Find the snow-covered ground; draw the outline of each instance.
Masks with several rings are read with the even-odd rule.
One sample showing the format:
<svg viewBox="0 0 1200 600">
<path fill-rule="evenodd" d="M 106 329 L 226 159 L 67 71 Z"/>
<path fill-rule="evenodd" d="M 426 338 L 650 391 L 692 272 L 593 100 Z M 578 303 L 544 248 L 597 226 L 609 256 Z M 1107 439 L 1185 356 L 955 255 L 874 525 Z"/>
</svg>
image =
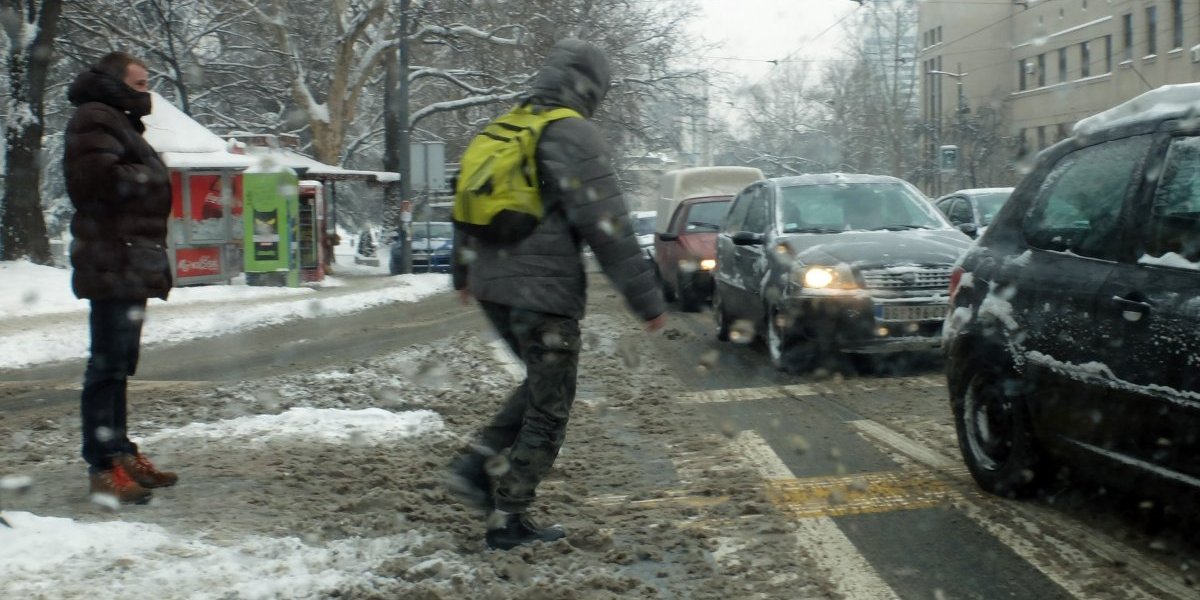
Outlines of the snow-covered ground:
<svg viewBox="0 0 1200 600">
<path fill-rule="evenodd" d="M 69 404 L 0 415 L 0 514 L 11 527 L 0 526 L 0 598 L 144 597 L 149 598 L 642 598 L 819 597 L 806 557 L 796 554 L 788 524 L 772 511 L 753 470 L 725 450 L 727 440 L 694 410 L 680 410 L 681 386 L 655 358 L 640 325 L 613 302 L 612 314 L 601 312 L 586 319 L 579 393 L 567 443 L 539 495 L 538 515 L 566 525 L 569 539 L 510 552 L 487 551 L 483 546 L 484 519 L 451 500 L 441 488 L 442 467 L 496 408 L 520 375 L 495 340 L 471 331 L 351 364 L 331 364 L 324 370 L 222 384 L 131 381 L 130 434 L 162 467 L 180 472 L 179 485 L 157 491 L 149 506 L 123 507 L 87 497 L 85 468 L 78 456 L 79 409 Z M 273 318 L 304 319 L 323 313 L 343 313 L 386 302 L 406 302 L 449 289 L 447 275 L 387 276 L 385 265 L 374 272 L 339 259 L 339 273 L 318 289 L 249 288 L 241 285 L 178 289 L 148 307 L 144 338 L 150 345 L 213 335 Z M 1 262 L 0 368 L 85 355 L 87 305 L 70 297 L 69 271 Z M 673 482 L 643 473 L 634 465 L 650 456 L 667 461 L 674 451 L 691 455 Z M 688 486 L 682 503 L 663 498 L 664 487 Z M 737 552 L 719 550 L 732 542 Z"/>
<path fill-rule="evenodd" d="M 414 301 L 450 289 L 450 278 L 443 274 L 414 274 L 389 277 L 385 246 L 379 267 L 355 265 L 352 255 L 339 256 L 335 275 L 326 277 L 325 281 L 295 288 L 246 286 L 242 277 L 235 278 L 233 284 L 175 288 L 166 302 L 153 298 L 148 304 L 142 339 L 145 346 L 209 337 L 323 315 L 329 316 L 347 314 L 383 304 Z M 19 368 L 52 361 L 86 357 L 88 346 L 88 301 L 76 299 L 71 291 L 69 269 L 46 267 L 21 261 L 0 263 L 0 314 L 5 315 L 0 327 L 0 369 Z"/>
</svg>

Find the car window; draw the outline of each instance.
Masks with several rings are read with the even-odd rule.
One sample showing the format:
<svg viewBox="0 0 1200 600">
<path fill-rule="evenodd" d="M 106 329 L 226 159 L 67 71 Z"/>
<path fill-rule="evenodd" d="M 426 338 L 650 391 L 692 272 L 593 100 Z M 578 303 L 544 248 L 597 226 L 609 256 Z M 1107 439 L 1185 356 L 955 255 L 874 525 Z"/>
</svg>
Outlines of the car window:
<svg viewBox="0 0 1200 600">
<path fill-rule="evenodd" d="M 767 196 L 769 188 L 764 186 L 755 189 L 749 198 L 748 209 L 744 226 L 745 231 L 757 233 L 765 233 L 768 224 L 767 205 Z"/>
<path fill-rule="evenodd" d="M 948 215 L 952 224 L 959 225 L 966 223 L 973 223 L 974 217 L 969 200 L 961 198 L 956 198 Z"/>
<path fill-rule="evenodd" d="M 996 214 L 1004 204 L 1011 194 L 1009 193 L 989 193 L 975 196 L 975 204 L 978 215 L 978 219 L 980 224 L 985 226 L 990 225 Z"/>
<path fill-rule="evenodd" d="M 727 232 L 734 232 L 741 231 L 750 203 L 750 198 L 758 187 L 752 187 L 746 189 L 738 195 L 728 213 L 723 225 L 723 230 Z"/>
<path fill-rule="evenodd" d="M 943 228 L 945 224 L 931 204 L 902 183 L 856 183 L 852 184 L 825 184 L 782 187 L 778 211 L 782 232 L 787 233 L 815 233 L 863 230 Z"/>
<path fill-rule="evenodd" d="M 1192 262 L 1200 262 L 1200 137 L 1189 137 L 1174 140 L 1170 146 L 1165 165 L 1154 196 L 1145 248 L 1145 252 L 1153 256 L 1162 256 L 1168 253 L 1175 253 Z"/>
<path fill-rule="evenodd" d="M 633 219 L 634 234 L 638 235 L 650 235 L 655 232 L 656 220 L 655 215 L 639 217 Z"/>
<path fill-rule="evenodd" d="M 1134 179 L 1134 172 L 1143 160 L 1151 140 L 1149 136 L 1143 135 L 1102 143 L 1075 151 L 1061 158 L 1044 179 L 1023 224 L 1023 234 L 1030 245 L 1047 250 L 1068 251 L 1085 256 L 1109 259 L 1115 258 L 1117 247 L 1113 242 L 1118 233 L 1118 224 L 1123 202 Z"/>
<path fill-rule="evenodd" d="M 687 213 L 687 220 L 683 229 L 684 232 L 717 231 L 725 217 L 729 207 L 729 199 L 721 200 L 700 202 L 691 205 Z"/>
<path fill-rule="evenodd" d="M 422 239 L 429 238 L 434 239 L 441 238 L 448 239 L 453 237 L 453 227 L 451 223 L 433 222 L 414 222 L 412 225 L 413 239 Z"/>
</svg>

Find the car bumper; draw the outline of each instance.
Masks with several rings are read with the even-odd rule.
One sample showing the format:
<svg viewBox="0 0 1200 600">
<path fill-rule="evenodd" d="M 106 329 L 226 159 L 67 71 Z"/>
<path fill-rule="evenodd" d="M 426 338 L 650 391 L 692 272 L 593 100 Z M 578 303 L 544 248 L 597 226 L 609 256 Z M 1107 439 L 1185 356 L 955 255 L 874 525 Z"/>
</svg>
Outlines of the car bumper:
<svg viewBox="0 0 1200 600">
<path fill-rule="evenodd" d="M 943 341 L 942 331 L 947 305 L 944 299 L 893 298 L 884 300 L 859 295 L 855 296 L 808 296 L 790 297 L 784 300 L 782 307 L 790 332 L 805 337 L 817 336 L 835 340 L 840 351 L 855 353 L 884 353 L 914 351 L 938 351 Z"/>
</svg>

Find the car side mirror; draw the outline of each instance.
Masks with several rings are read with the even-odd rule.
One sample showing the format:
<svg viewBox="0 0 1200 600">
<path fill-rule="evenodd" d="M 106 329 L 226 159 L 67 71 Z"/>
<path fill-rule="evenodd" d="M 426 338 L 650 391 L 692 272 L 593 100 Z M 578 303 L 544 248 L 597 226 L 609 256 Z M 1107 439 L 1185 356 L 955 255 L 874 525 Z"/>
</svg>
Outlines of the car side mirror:
<svg viewBox="0 0 1200 600">
<path fill-rule="evenodd" d="M 658 240 L 666 242 L 672 242 L 678 240 L 678 234 L 666 232 L 658 233 Z"/>
<path fill-rule="evenodd" d="M 738 231 L 732 235 L 732 240 L 734 244 L 740 246 L 761 245 L 763 242 L 763 235 L 757 233 L 746 231 Z"/>
<path fill-rule="evenodd" d="M 962 223 L 956 227 L 963 233 L 973 238 L 977 237 L 978 233 L 978 227 L 973 223 Z"/>
</svg>

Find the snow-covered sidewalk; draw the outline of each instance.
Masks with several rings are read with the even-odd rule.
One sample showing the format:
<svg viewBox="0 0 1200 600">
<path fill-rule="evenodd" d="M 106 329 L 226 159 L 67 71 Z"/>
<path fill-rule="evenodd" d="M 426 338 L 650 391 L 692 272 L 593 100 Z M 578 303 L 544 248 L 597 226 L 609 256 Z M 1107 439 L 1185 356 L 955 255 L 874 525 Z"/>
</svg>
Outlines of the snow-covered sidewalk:
<svg viewBox="0 0 1200 600">
<path fill-rule="evenodd" d="M 175 288 L 166 302 L 154 299 L 148 303 L 142 341 L 145 346 L 209 337 L 320 316 L 342 315 L 389 303 L 413 302 L 450 289 L 450 278 L 443 274 L 417 274 L 388 277 L 384 270 L 351 265 L 339 266 L 337 276 L 331 276 L 319 284 L 295 288 L 245 286 L 239 277 L 234 284 Z M 88 302 L 74 298 L 70 285 L 70 270 L 19 262 L 0 262 L 0 313 L 0 369 L 20 368 L 42 363 L 86 357 L 88 340 Z"/>
</svg>

